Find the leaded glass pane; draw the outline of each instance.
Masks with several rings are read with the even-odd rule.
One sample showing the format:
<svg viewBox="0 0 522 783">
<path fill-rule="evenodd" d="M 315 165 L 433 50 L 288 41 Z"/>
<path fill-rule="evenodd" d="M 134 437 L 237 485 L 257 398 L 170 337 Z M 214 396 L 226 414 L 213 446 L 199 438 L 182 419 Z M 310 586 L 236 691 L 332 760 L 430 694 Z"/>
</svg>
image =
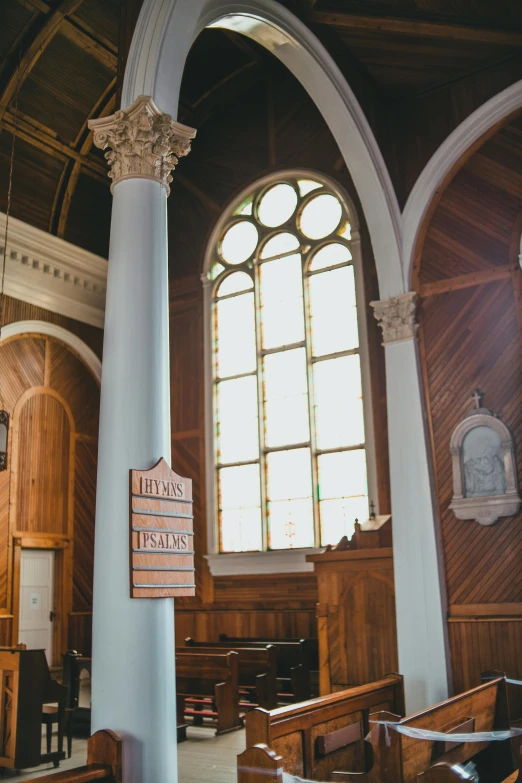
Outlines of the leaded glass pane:
<svg viewBox="0 0 522 783">
<path fill-rule="evenodd" d="M 253 551 L 262 549 L 262 532 L 261 517 L 259 464 L 219 469 L 219 500 L 221 524 L 221 549 L 226 552 L 243 551 Z"/>
<path fill-rule="evenodd" d="M 299 248 L 299 241 L 295 235 L 287 232 L 281 232 L 270 238 L 263 247 L 260 256 L 261 259 L 266 259 L 281 255 L 290 252 Z"/>
<path fill-rule="evenodd" d="M 221 256 L 229 264 L 236 265 L 246 261 L 253 253 L 256 247 L 258 240 L 258 232 L 255 226 L 247 220 L 236 223 L 228 229 L 223 238 L 221 245 Z"/>
<path fill-rule="evenodd" d="M 306 356 L 305 348 L 301 348 L 267 355 L 264 359 L 265 426 L 265 443 L 268 448 L 309 441 L 309 419 Z"/>
<path fill-rule="evenodd" d="M 253 280 L 247 273 L 238 271 L 226 276 L 219 286 L 217 293 L 217 297 L 223 297 L 228 295 L 245 291 L 253 288 Z"/>
<path fill-rule="evenodd" d="M 256 371 L 255 319 L 254 304 L 254 293 L 247 293 L 228 299 L 218 300 L 215 306 L 216 310 L 216 351 L 217 357 L 216 368 L 218 377 L 227 377 Z M 240 323 L 242 328 L 237 328 Z"/>
<path fill-rule="evenodd" d="M 302 197 L 306 195 L 310 192 L 323 186 L 321 184 L 312 180 L 303 179 L 298 181 L 298 185 L 300 194 Z"/>
<path fill-rule="evenodd" d="M 322 193 L 312 198 L 305 206 L 302 211 L 300 218 L 300 228 L 303 234 L 310 239 L 320 239 L 326 237 L 336 229 L 340 222 L 342 215 L 342 207 L 338 199 L 333 195 Z"/>
<path fill-rule="evenodd" d="M 274 227 L 279 226 L 286 222 L 291 217 L 295 210 L 298 199 L 296 192 L 293 187 L 284 183 L 280 183 L 270 188 L 262 197 L 258 207 L 258 216 L 261 223 L 268 227 Z"/>
<path fill-rule="evenodd" d="M 364 443 L 364 427 L 360 367 L 359 355 L 355 354 L 348 356 L 316 362 L 314 366 L 314 394 L 317 447 L 323 449 L 353 446 Z"/>
<path fill-rule="evenodd" d="M 218 462 L 223 463 L 235 463 L 258 459 L 259 454 L 258 425 L 257 382 L 255 375 L 242 378 L 220 382 L 217 388 L 218 414 Z"/>
<path fill-rule="evenodd" d="M 355 518 L 362 522 L 368 518 L 367 480 L 365 451 L 360 449 L 351 451 L 320 455 L 318 457 L 318 468 L 321 532 L 321 544 L 337 543 L 344 534 L 350 537 L 353 533 Z"/>
<path fill-rule="evenodd" d="M 313 546 L 314 538 L 312 488 L 310 450 L 306 448 L 269 453 L 266 460 L 267 472 L 267 492 L 269 543 L 270 548 L 277 549 Z"/>
<path fill-rule="evenodd" d="M 301 259 L 300 253 L 280 259 L 264 263 L 259 267 L 260 279 L 260 288 L 262 339 L 263 348 L 268 349 L 291 344 L 304 340 L 303 285 Z"/>
<path fill-rule="evenodd" d="M 310 309 L 312 340 L 312 355 L 319 356 L 358 348 L 358 330 L 354 275 L 353 266 L 350 265 L 321 273 L 309 277 Z"/>
<path fill-rule="evenodd" d="M 345 263 L 351 260 L 352 256 L 347 246 L 338 242 L 334 242 L 326 245 L 319 249 L 313 256 L 309 265 L 309 270 L 314 271 Z"/>
</svg>

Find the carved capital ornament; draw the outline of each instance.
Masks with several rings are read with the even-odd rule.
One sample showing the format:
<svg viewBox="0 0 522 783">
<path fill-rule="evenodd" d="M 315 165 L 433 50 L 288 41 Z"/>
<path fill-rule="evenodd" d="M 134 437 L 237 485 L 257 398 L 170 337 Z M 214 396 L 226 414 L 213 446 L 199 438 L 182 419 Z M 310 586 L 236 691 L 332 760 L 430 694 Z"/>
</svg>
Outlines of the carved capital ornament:
<svg viewBox="0 0 522 783">
<path fill-rule="evenodd" d="M 415 320 L 417 301 L 417 292 L 409 292 L 402 295 L 385 300 L 369 302 L 374 310 L 374 316 L 382 328 L 383 336 L 383 345 L 414 339 L 417 333 L 418 325 Z"/>
<path fill-rule="evenodd" d="M 152 99 L 147 96 L 139 96 L 128 108 L 119 110 L 110 116 L 88 121 L 88 125 L 94 132 L 94 146 L 106 150 L 105 157 L 110 167 L 109 176 L 112 180 L 111 193 L 117 183 L 125 179 L 136 178 L 144 178 L 151 179 L 163 185 L 169 196 L 172 177 L 171 172 L 178 162 L 179 158 L 187 155 L 191 148 L 191 140 L 196 136 L 196 130 L 173 120 L 171 116 L 160 111 Z"/>
</svg>

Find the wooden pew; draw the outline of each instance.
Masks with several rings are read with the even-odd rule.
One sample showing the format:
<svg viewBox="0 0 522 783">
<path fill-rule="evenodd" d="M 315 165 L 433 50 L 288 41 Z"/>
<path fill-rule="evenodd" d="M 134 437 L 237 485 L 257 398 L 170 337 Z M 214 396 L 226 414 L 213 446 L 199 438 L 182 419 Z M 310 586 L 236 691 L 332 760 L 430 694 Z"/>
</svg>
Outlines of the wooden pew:
<svg viewBox="0 0 522 783">
<path fill-rule="evenodd" d="M 67 689 L 51 678 L 44 650 L 29 650 L 18 648 L 0 648 L 0 767 L 22 769 L 50 762 L 57 766 L 60 760 L 64 759 L 63 742 Z M 42 719 L 43 705 L 58 702 L 58 751 L 42 754 L 41 749 Z"/>
<path fill-rule="evenodd" d="M 250 637 L 232 637 L 225 634 L 219 634 L 219 641 L 230 642 L 234 644 L 245 643 L 262 645 L 273 644 L 280 642 L 286 642 L 299 643 L 305 652 L 310 671 L 318 671 L 319 667 L 319 644 L 317 638 L 306 638 L 300 637 L 280 639 L 275 637 L 263 636 L 262 638 Z"/>
<path fill-rule="evenodd" d="M 240 728 L 238 681 L 238 653 L 230 652 L 222 654 L 209 653 L 197 655 L 184 650 L 176 652 L 176 679 L 178 724 L 185 713 L 196 718 L 213 717 L 217 722 L 216 734 L 220 734 Z M 198 709 L 185 708 L 185 699 L 189 699 Z"/>
<path fill-rule="evenodd" d="M 38 778 L 39 783 L 88 783 L 95 780 L 102 780 L 108 783 L 122 783 L 122 743 L 115 733 L 109 730 L 100 730 L 90 737 L 88 741 L 88 748 L 87 765 L 72 769 L 44 776 Z"/>
<path fill-rule="evenodd" d="M 290 642 L 278 640 L 270 641 L 261 640 L 254 642 L 245 641 L 240 644 L 242 648 L 250 647 L 259 648 L 260 645 L 265 647 L 270 644 L 276 648 L 278 691 L 279 698 L 299 702 L 307 700 L 311 698 L 310 681 L 310 672 L 306 647 L 301 641 L 295 642 Z M 230 642 L 226 641 L 205 643 L 223 649 L 230 649 Z M 187 646 L 201 644 L 188 637 L 185 641 Z"/>
<path fill-rule="evenodd" d="M 250 701 L 256 702 L 252 706 L 260 706 L 266 709 L 273 709 L 277 707 L 277 680 L 276 649 L 272 644 L 262 648 L 244 648 L 236 645 L 227 650 L 238 653 L 238 677 L 239 691 L 244 693 Z M 191 639 L 190 650 L 195 654 L 208 653 L 223 654 L 223 648 L 214 646 L 212 642 L 193 643 Z M 187 647 L 180 648 L 180 652 L 187 652 Z"/>
<path fill-rule="evenodd" d="M 256 709 L 246 714 L 246 751 L 238 757 L 238 783 L 276 783 L 281 766 L 286 773 L 320 781 L 329 780 L 332 770 L 347 769 L 364 773 L 369 762 L 369 750 L 363 739 L 370 730 L 369 714 L 382 708 L 402 713 L 404 708 L 403 681 L 401 675 L 390 675 L 377 682 L 352 688 L 295 705 L 290 705 L 270 711 Z"/>
<path fill-rule="evenodd" d="M 472 742 L 459 744 L 449 741 L 437 742 L 408 737 L 394 730 L 374 725 L 370 737 L 374 761 L 365 774 L 353 774 L 354 770 L 345 765 L 332 772 L 331 780 L 340 783 L 384 783 L 384 779 L 400 783 L 455 783 L 469 778 L 463 777 L 465 765 L 472 761 L 475 767 L 475 780 L 486 783 L 501 783 L 511 776 L 516 769 L 513 757 L 511 740 L 478 743 Z M 510 723 L 505 679 L 496 679 L 401 720 L 393 714 L 381 712 L 371 716 L 375 720 L 387 720 L 403 727 L 423 729 L 447 733 L 465 734 L 495 730 L 508 729 Z"/>
</svg>

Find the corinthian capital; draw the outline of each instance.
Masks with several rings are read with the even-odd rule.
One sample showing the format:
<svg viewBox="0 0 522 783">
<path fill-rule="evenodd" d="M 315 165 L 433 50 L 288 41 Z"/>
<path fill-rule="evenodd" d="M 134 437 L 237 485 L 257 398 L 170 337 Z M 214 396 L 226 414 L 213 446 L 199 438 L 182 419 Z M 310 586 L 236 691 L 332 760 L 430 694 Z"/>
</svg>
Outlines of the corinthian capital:
<svg viewBox="0 0 522 783">
<path fill-rule="evenodd" d="M 117 111 L 111 116 L 88 121 L 89 126 L 94 132 L 94 144 L 99 148 L 106 150 L 105 155 L 110 167 L 109 176 L 112 180 L 111 192 L 119 181 L 131 178 L 147 178 L 161 183 L 169 194 L 170 190 L 169 185 L 172 180 L 171 172 L 178 162 L 179 158 L 185 156 L 190 152 L 191 142 L 197 131 L 173 120 L 171 116 L 160 111 L 151 98 L 146 96 L 139 96 L 128 108 Z"/>
<path fill-rule="evenodd" d="M 374 316 L 383 330 L 383 345 L 415 338 L 418 326 L 415 320 L 417 297 L 417 292 L 409 292 L 400 296 L 385 300 L 369 302 L 374 309 Z"/>
</svg>

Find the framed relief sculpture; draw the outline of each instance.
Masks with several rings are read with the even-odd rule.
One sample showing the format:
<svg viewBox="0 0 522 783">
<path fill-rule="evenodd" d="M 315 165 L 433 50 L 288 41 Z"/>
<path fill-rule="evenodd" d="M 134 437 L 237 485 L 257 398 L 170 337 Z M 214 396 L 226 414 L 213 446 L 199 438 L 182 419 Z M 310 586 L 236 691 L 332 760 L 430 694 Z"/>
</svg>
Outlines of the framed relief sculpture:
<svg viewBox="0 0 522 783">
<path fill-rule="evenodd" d="M 482 525 L 492 525 L 501 517 L 514 515 L 519 511 L 521 503 L 516 475 L 515 449 L 512 435 L 504 423 L 499 420 L 491 410 L 482 407 L 482 393 L 477 389 L 472 396 L 475 402 L 475 406 L 456 427 L 451 437 L 450 446 L 452 460 L 454 493 L 450 507 L 458 519 L 474 519 Z"/>
</svg>

